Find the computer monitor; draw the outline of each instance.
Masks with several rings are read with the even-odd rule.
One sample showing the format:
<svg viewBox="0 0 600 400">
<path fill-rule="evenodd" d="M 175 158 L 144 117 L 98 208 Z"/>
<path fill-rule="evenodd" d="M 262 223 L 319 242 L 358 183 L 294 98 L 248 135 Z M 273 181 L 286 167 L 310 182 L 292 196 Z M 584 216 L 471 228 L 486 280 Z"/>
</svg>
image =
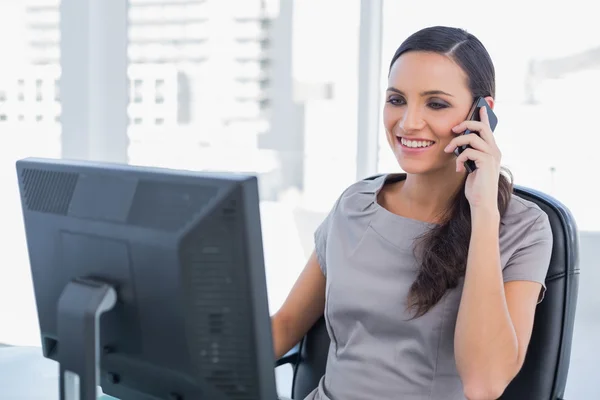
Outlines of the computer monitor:
<svg viewBox="0 0 600 400">
<path fill-rule="evenodd" d="M 276 398 L 273 349 L 266 288 L 259 208 L 257 177 L 230 173 L 205 173 L 105 163 L 29 158 L 16 162 L 26 235 L 44 356 L 60 363 L 60 399 L 95 400 L 97 385 L 101 385 L 104 393 L 121 399 L 224 400 L 263 400 Z"/>
</svg>

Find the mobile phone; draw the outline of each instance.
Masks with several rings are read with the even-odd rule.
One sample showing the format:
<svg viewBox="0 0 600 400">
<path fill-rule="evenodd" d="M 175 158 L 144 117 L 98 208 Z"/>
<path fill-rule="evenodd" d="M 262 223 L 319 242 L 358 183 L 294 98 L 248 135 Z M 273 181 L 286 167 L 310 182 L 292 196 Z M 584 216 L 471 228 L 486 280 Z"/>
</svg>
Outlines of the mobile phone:
<svg viewBox="0 0 600 400">
<path fill-rule="evenodd" d="M 481 121 L 480 116 L 480 109 L 486 106 L 490 127 L 493 133 L 498 121 L 497 117 L 489 106 L 487 102 L 484 97 L 478 97 L 474 102 L 469 112 L 468 117 L 469 120 L 477 121 Z M 476 168 L 476 163 L 472 160 L 467 160 L 464 164 L 465 168 L 469 173 L 473 172 Z M 457 157 L 465 150 L 472 147 L 468 145 L 464 145 L 456 148 L 454 152 Z M 469 134 L 473 133 L 478 134 L 478 132 L 472 131 L 468 129 L 461 134 Z"/>
</svg>

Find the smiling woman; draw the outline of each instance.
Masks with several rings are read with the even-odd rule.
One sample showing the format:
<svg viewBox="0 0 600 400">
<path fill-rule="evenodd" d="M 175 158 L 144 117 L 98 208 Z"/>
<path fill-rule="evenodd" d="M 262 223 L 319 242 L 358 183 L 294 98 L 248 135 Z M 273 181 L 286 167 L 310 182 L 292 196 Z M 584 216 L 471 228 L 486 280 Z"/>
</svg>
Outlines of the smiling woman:
<svg viewBox="0 0 600 400">
<path fill-rule="evenodd" d="M 410 113 L 405 112 L 399 113 L 407 103 L 408 96 L 403 90 L 390 86 L 386 92 L 386 106 L 384 110 L 384 123 L 388 136 L 388 140 L 393 149 L 398 161 L 403 160 L 402 154 L 408 155 L 421 152 L 420 148 L 429 148 L 438 142 L 433 138 L 425 138 L 416 136 L 411 133 L 417 131 L 425 121 L 421 112 L 444 110 L 452 106 L 449 102 L 442 100 L 454 97 L 450 93 L 440 90 L 428 90 L 415 94 L 418 103 L 411 107 Z M 415 53 L 407 55 L 407 59 L 391 65 L 390 76 L 400 74 L 410 74 L 414 71 L 406 70 L 407 66 L 422 64 L 428 66 L 435 66 L 436 62 L 430 58 L 441 57 L 436 53 Z M 439 80 L 444 84 L 448 77 L 440 76 Z M 422 58 L 413 61 L 409 58 Z M 394 107 L 397 112 L 391 112 Z M 402 162 L 401 167 L 406 171 Z M 458 73 L 464 74 L 459 69 Z M 447 126 L 441 128 L 447 130 Z M 417 85 L 417 82 L 410 82 Z M 406 119 L 407 115 L 410 119 Z"/>
<path fill-rule="evenodd" d="M 461 42 L 462 37 L 450 37 L 445 39 L 440 37 L 437 46 L 426 47 L 424 51 L 412 51 L 421 48 L 423 44 L 409 39 L 397 52 L 392 60 L 389 76 L 390 87 L 386 90 L 386 104 L 384 108 L 384 125 L 389 143 L 402 169 L 410 174 L 443 167 L 450 156 L 444 156 L 443 150 L 455 135 L 451 129 L 466 118 L 474 99 L 480 96 L 485 97 L 493 108 L 495 92 L 494 86 L 485 83 L 495 81 L 493 68 L 485 68 L 485 62 L 478 62 L 470 57 L 474 52 L 462 52 L 460 47 L 451 47 Z M 420 150 L 418 159 L 410 156 L 415 151 L 407 151 L 407 143 L 411 147 L 422 147 L 423 142 L 429 143 L 427 157 Z M 487 57 L 490 66 L 491 61 L 482 45 L 480 51 L 483 60 Z M 426 125 L 430 128 L 427 136 L 423 138 L 423 129 Z M 445 51 L 439 51 L 439 46 L 444 44 Z M 472 82 L 469 88 L 464 82 Z"/>
<path fill-rule="evenodd" d="M 383 117 L 386 136 L 399 165 L 409 175 L 403 184 L 405 192 L 418 193 L 417 197 L 432 199 L 423 191 L 441 191 L 438 195 L 443 202 L 421 201 L 421 218 L 432 220 L 441 224 L 423 236 L 422 243 L 424 257 L 420 274 L 411 292 L 413 304 L 422 313 L 439 301 L 446 290 L 455 286 L 463 273 L 468 253 L 468 243 L 471 231 L 470 208 L 465 192 L 466 177 L 447 167 L 456 162 L 456 158 L 445 150 L 457 136 L 452 129 L 465 120 L 475 99 L 482 96 L 493 108 L 495 92 L 495 74 L 491 59 L 485 48 L 478 39 L 462 30 L 434 27 L 411 35 L 399 48 L 391 60 Z M 498 209 L 501 216 L 506 210 L 511 191 L 511 184 L 504 175 L 499 175 Z M 413 200 L 405 197 L 406 208 L 418 209 Z M 400 192 L 392 187 L 388 191 L 384 190 L 381 197 L 386 198 L 388 192 Z M 478 143 L 481 150 L 489 150 L 489 145 Z M 433 287 L 430 282 L 437 282 Z"/>
<path fill-rule="evenodd" d="M 461 29 L 438 26 L 420 30 L 406 39 L 395 53 L 390 66 L 383 117 L 387 141 L 404 174 L 384 174 L 378 178 L 359 181 L 346 189 L 315 233 L 315 250 L 280 310 L 272 318 L 276 357 L 282 357 L 308 330 L 323 313 L 331 342 L 325 375 L 307 400 L 412 398 L 417 399 L 473 400 L 498 398 L 521 368 L 532 330 L 536 303 L 542 299 L 553 240 L 547 216 L 534 204 L 512 196 L 510 180 L 500 172 L 501 155 L 491 130 L 485 106 L 480 114 L 481 121 L 465 121 L 475 99 L 482 97 L 494 108 L 495 78 L 492 60 L 478 38 Z M 467 159 L 475 162 L 477 168 L 469 174 L 462 165 Z M 457 157 L 452 150 L 465 144 L 470 146 Z M 467 129 L 479 134 L 460 135 Z"/>
</svg>

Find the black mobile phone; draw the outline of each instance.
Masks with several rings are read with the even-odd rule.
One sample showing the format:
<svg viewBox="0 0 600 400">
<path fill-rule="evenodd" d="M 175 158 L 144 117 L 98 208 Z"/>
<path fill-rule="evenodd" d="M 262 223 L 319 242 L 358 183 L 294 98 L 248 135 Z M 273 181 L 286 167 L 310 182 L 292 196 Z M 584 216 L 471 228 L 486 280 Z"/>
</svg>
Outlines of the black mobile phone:
<svg viewBox="0 0 600 400">
<path fill-rule="evenodd" d="M 498 121 L 497 117 L 489 106 L 486 100 L 482 97 L 478 97 L 474 102 L 472 106 L 468 115 L 468 120 L 480 121 L 480 111 L 481 107 L 486 107 L 491 130 L 494 132 Z M 473 172 L 476 168 L 475 162 L 471 160 L 467 160 L 464 164 L 465 168 L 469 173 Z M 465 150 L 472 146 L 466 145 L 460 146 L 455 149 L 454 152 L 457 157 Z M 473 133 L 478 134 L 478 132 L 472 131 L 468 129 L 462 134 L 469 134 Z"/>
</svg>

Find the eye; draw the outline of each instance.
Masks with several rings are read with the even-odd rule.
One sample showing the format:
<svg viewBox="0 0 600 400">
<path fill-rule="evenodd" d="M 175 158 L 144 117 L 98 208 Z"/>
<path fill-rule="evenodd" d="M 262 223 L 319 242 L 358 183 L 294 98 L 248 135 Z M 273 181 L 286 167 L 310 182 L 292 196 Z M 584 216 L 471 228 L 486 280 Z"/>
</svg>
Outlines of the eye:
<svg viewBox="0 0 600 400">
<path fill-rule="evenodd" d="M 438 110 L 443 109 L 448 107 L 448 105 L 443 103 L 437 102 L 431 102 L 427 105 L 431 108 L 435 110 Z"/>
<path fill-rule="evenodd" d="M 390 96 L 386 102 L 390 104 L 395 106 L 399 106 L 405 104 L 403 98 L 395 96 Z"/>
</svg>

